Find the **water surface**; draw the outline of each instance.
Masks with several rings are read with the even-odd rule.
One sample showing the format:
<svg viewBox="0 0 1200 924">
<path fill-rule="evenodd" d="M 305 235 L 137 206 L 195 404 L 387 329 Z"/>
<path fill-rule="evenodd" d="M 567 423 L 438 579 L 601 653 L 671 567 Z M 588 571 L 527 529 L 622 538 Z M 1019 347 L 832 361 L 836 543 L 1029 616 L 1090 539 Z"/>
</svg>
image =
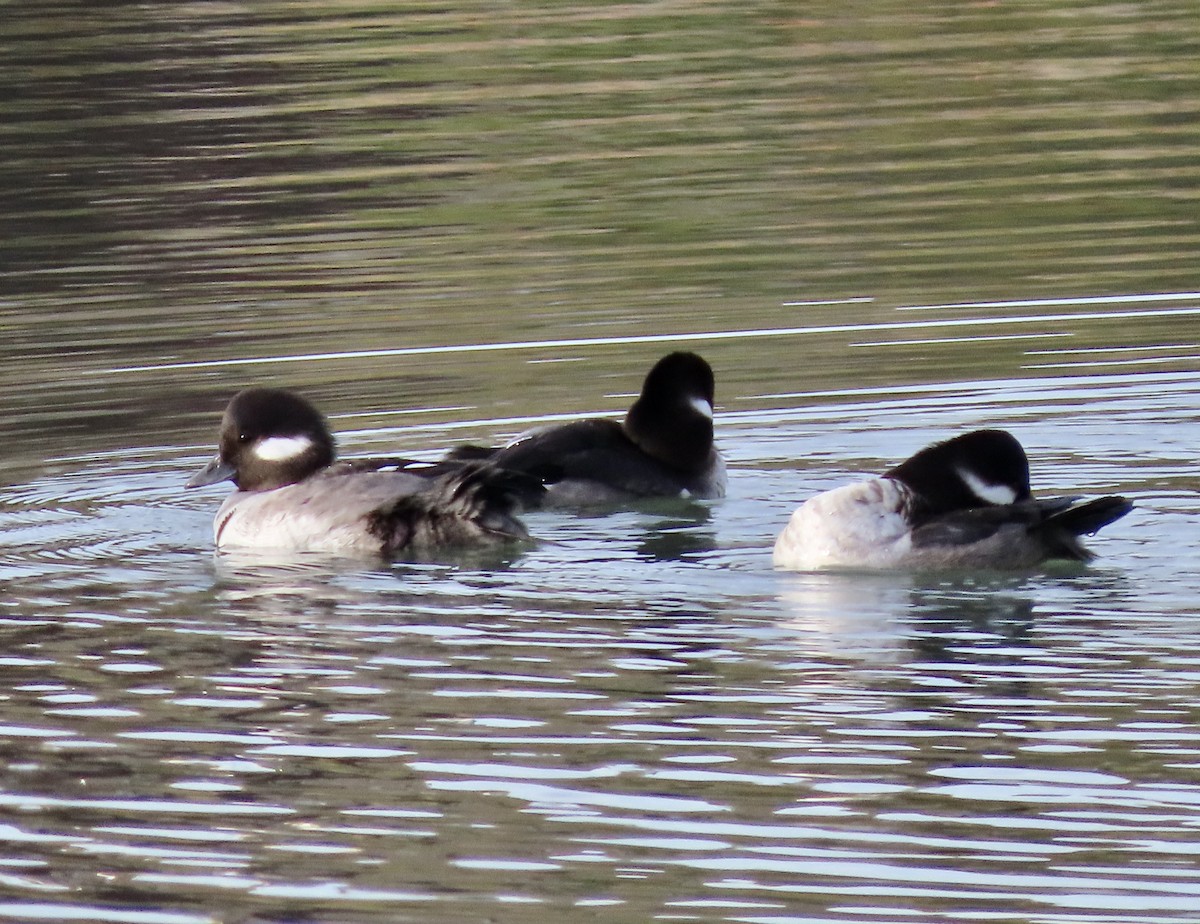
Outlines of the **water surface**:
<svg viewBox="0 0 1200 924">
<path fill-rule="evenodd" d="M 122 922 L 669 921 L 803 922 L 1000 920 L 1059 924 L 1194 921 L 1200 903 L 1198 536 L 1200 427 L 1196 18 L 1189 4 L 827 5 L 688 3 L 421 7 L 351 4 L 40 4 L 8 9 L 1 46 L 0 427 L 0 639 L 0 919 Z M 344 453 L 401 452 L 429 458 L 462 441 L 502 439 L 538 422 L 625 409 L 650 363 L 675 347 L 702 351 L 718 373 L 718 439 L 732 466 L 728 499 L 591 516 L 529 515 L 536 544 L 503 552 L 397 564 L 212 554 L 210 526 L 223 489 L 183 491 L 182 481 L 211 454 L 220 407 L 247 383 L 296 387 L 327 411 Z M 812 493 L 893 464 L 930 441 L 978 426 L 1009 427 L 1029 449 L 1036 492 L 1130 495 L 1137 509 L 1092 540 L 1096 563 L 1013 575 L 796 575 L 771 570 L 769 546 L 792 508 Z"/>
</svg>

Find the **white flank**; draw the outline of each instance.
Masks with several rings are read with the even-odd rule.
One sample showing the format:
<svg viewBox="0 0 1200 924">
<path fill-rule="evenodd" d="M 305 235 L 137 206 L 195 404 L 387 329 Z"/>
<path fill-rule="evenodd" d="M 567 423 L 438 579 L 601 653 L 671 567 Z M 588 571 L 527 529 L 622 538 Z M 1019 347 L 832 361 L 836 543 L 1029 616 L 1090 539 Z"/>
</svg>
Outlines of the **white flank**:
<svg viewBox="0 0 1200 924">
<path fill-rule="evenodd" d="M 793 513 L 787 525 L 777 539 L 773 552 L 774 567 L 807 572 L 829 568 L 888 568 L 900 564 L 910 549 L 910 526 L 902 510 L 906 489 L 889 479 L 874 478 L 821 493 L 807 501 Z"/>
<path fill-rule="evenodd" d="M 255 445 L 252 450 L 256 456 L 265 461 L 284 461 L 298 457 L 312 447 L 313 443 L 308 436 L 273 436 L 265 439 Z"/>
<path fill-rule="evenodd" d="M 692 397 L 689 402 L 692 407 L 703 416 L 711 420 L 714 416 L 712 405 L 704 397 Z"/>
<path fill-rule="evenodd" d="M 1017 492 L 1011 486 L 999 484 L 989 484 L 967 468 L 959 467 L 956 472 L 974 495 L 981 500 L 991 504 L 1000 505 L 1012 504 L 1016 500 Z"/>
</svg>

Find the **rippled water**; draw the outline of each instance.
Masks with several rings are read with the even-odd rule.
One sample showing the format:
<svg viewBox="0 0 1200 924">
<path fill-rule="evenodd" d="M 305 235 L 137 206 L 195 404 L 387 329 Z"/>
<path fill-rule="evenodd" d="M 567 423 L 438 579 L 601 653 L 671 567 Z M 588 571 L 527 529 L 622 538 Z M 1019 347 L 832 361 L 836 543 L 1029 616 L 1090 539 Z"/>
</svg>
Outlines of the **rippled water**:
<svg viewBox="0 0 1200 924">
<path fill-rule="evenodd" d="M 355 2 L 326 8 L 278 4 L 44 4 L 8 9 L 0 40 L 1 187 L 0 542 L 0 919 L 127 922 L 644 921 L 816 922 L 985 920 L 1095 924 L 1200 920 L 1200 571 L 1200 384 L 1197 23 L 1189 4 L 954 4 L 942 7 L 692 3 L 424 8 Z M 535 545 L 502 553 L 393 564 L 211 554 L 210 522 L 222 490 L 183 491 L 182 482 L 210 454 L 220 406 L 251 381 L 300 388 L 328 411 L 344 452 L 433 455 L 461 440 L 500 439 L 538 421 L 625 408 L 653 359 L 678 345 L 702 351 L 718 373 L 718 439 L 732 466 L 728 499 L 595 516 L 529 515 Z M 1028 446 L 1039 493 L 1127 493 L 1138 508 L 1092 540 L 1096 563 L 1014 575 L 798 575 L 772 571 L 769 546 L 792 508 L 811 493 L 892 464 L 926 443 L 975 426 L 1007 426 Z"/>
</svg>

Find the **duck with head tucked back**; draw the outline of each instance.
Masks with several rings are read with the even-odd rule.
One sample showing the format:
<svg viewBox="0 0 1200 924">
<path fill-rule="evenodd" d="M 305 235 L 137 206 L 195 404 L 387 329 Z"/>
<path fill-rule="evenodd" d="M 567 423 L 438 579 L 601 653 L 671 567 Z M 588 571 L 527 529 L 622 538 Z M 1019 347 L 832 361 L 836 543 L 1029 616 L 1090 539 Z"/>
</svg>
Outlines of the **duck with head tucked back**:
<svg viewBox="0 0 1200 924">
<path fill-rule="evenodd" d="M 233 397 L 222 418 L 217 456 L 187 482 L 190 488 L 231 480 L 237 488 L 222 504 L 213 523 L 217 548 L 237 547 L 318 551 L 337 554 L 397 556 L 404 553 L 489 544 L 529 538 L 525 528 L 515 516 L 516 508 L 539 497 L 543 488 L 531 479 L 484 462 L 463 465 L 434 478 L 407 471 L 388 471 L 383 463 L 337 463 L 334 439 L 321 415 L 307 400 L 291 392 L 270 388 L 251 388 Z"/>
<path fill-rule="evenodd" d="M 776 568 L 805 571 L 835 568 L 864 569 L 1028 568 L 1053 558 L 1088 562 L 1093 556 L 1079 540 L 1127 514 L 1133 505 L 1122 496 L 1107 496 L 1080 503 L 1076 497 L 1035 499 L 1031 493 L 1028 461 L 1023 447 L 1011 434 L 1000 430 L 978 430 L 927 447 L 883 475 L 820 493 L 797 508 L 775 543 L 773 557 Z"/>
</svg>

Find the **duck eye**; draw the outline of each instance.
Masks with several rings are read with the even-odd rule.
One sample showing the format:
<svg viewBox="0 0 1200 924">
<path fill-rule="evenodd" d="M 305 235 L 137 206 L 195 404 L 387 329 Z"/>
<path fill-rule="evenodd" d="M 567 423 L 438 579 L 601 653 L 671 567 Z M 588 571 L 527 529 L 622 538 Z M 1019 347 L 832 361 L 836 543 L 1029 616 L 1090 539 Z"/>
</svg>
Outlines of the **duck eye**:
<svg viewBox="0 0 1200 924">
<path fill-rule="evenodd" d="M 248 442 L 249 438 L 248 434 L 242 432 L 238 434 L 237 441 L 240 443 L 244 443 Z"/>
</svg>

